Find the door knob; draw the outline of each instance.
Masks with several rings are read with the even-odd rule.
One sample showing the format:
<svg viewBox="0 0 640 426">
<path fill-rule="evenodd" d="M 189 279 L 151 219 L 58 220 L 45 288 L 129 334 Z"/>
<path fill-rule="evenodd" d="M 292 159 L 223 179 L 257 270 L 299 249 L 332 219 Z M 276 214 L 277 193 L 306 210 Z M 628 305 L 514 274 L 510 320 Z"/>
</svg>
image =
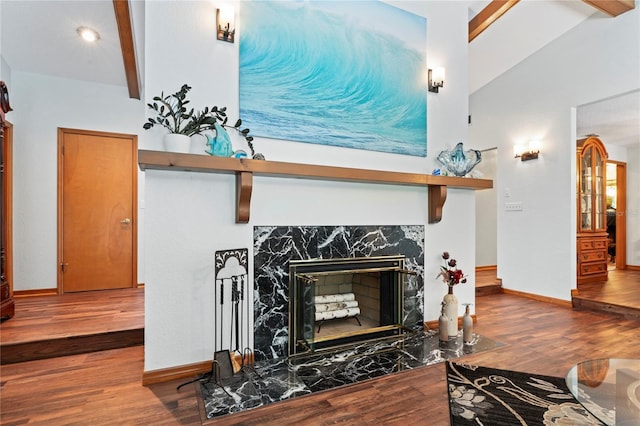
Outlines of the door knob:
<svg viewBox="0 0 640 426">
<path fill-rule="evenodd" d="M 131 223 L 131 219 L 129 218 L 125 218 L 120 221 L 120 223 L 125 224 L 129 224 Z"/>
</svg>

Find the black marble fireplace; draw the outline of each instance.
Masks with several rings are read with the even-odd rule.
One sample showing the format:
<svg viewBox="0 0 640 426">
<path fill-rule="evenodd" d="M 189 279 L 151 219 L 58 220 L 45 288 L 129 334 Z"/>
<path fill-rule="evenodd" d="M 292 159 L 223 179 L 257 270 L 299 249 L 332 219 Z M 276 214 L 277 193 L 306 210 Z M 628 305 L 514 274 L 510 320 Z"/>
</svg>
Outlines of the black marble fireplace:
<svg viewBox="0 0 640 426">
<path fill-rule="evenodd" d="M 386 308 L 380 305 L 378 313 L 368 314 L 376 322 L 372 325 L 365 320 L 364 312 L 358 317 L 362 319 L 364 329 L 363 334 L 376 333 L 400 333 L 404 330 L 422 330 L 424 320 L 423 302 L 424 294 L 424 225 L 415 225 L 357 226 L 266 226 L 254 227 L 254 352 L 256 360 L 274 359 L 288 356 L 310 348 L 317 349 L 327 344 L 330 339 L 311 337 L 311 333 L 316 333 L 318 324 L 313 328 L 311 294 L 313 286 L 306 285 L 296 289 L 290 277 L 290 267 L 312 260 L 319 261 L 322 268 L 330 263 L 342 267 L 348 264 L 357 271 L 348 273 L 362 276 L 362 280 L 375 278 L 381 285 L 377 298 L 384 300 Z M 291 293 L 307 292 L 302 301 L 292 302 Z M 311 279 L 320 277 L 319 270 L 307 270 L 302 274 L 311 275 Z M 359 300 L 362 312 L 366 307 L 365 300 Z M 377 258 L 383 263 L 365 265 Z M 323 275 L 335 275 L 334 271 L 324 271 Z M 347 318 L 357 328 L 356 319 Z M 376 267 L 385 270 L 372 271 Z M 298 311 L 290 313 L 290 307 Z M 298 346 L 300 340 L 305 342 Z"/>
</svg>

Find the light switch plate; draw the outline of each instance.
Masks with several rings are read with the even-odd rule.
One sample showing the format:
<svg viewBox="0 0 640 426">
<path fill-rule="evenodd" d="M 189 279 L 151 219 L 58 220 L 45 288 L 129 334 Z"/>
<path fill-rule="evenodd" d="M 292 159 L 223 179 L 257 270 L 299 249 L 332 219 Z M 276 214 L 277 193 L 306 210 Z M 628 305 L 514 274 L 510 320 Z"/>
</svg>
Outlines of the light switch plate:
<svg viewBox="0 0 640 426">
<path fill-rule="evenodd" d="M 506 202 L 505 205 L 505 211 L 521 211 L 523 210 L 522 203 L 523 202 Z"/>
</svg>

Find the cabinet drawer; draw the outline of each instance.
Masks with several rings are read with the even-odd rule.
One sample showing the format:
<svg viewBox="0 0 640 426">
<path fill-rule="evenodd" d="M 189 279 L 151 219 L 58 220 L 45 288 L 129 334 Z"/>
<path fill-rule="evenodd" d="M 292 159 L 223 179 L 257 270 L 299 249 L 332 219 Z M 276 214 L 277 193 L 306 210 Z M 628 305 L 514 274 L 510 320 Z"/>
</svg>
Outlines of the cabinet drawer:
<svg viewBox="0 0 640 426">
<path fill-rule="evenodd" d="M 605 263 L 591 263 L 587 264 L 581 264 L 580 267 L 581 271 L 581 275 L 589 275 L 603 273 L 607 271 L 607 264 Z"/>
<path fill-rule="evenodd" d="M 584 241 L 580 241 L 580 246 L 579 251 L 588 250 L 592 250 L 594 247 L 593 240 L 588 240 Z"/>
<path fill-rule="evenodd" d="M 601 239 L 599 240 L 594 240 L 593 243 L 593 248 L 596 249 L 607 249 L 608 245 L 608 243 L 606 239 Z"/>
<path fill-rule="evenodd" d="M 606 259 L 607 255 L 606 251 L 592 251 L 590 252 L 582 252 L 580 255 L 580 260 L 581 262 L 602 261 Z"/>
</svg>

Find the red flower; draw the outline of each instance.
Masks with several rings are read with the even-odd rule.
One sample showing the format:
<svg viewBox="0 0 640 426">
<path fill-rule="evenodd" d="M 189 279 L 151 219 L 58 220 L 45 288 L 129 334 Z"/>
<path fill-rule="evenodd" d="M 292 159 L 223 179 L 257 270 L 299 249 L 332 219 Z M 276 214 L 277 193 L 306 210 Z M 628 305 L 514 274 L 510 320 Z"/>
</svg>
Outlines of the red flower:
<svg viewBox="0 0 640 426">
<path fill-rule="evenodd" d="M 456 268 L 457 262 L 455 259 L 451 258 L 448 252 L 443 252 L 442 257 L 444 260 L 444 264 L 441 268 L 441 271 L 438 275 L 438 277 L 442 277 L 443 281 L 450 287 L 460 283 L 466 283 L 467 279 L 464 274 L 462 270 Z"/>
</svg>

